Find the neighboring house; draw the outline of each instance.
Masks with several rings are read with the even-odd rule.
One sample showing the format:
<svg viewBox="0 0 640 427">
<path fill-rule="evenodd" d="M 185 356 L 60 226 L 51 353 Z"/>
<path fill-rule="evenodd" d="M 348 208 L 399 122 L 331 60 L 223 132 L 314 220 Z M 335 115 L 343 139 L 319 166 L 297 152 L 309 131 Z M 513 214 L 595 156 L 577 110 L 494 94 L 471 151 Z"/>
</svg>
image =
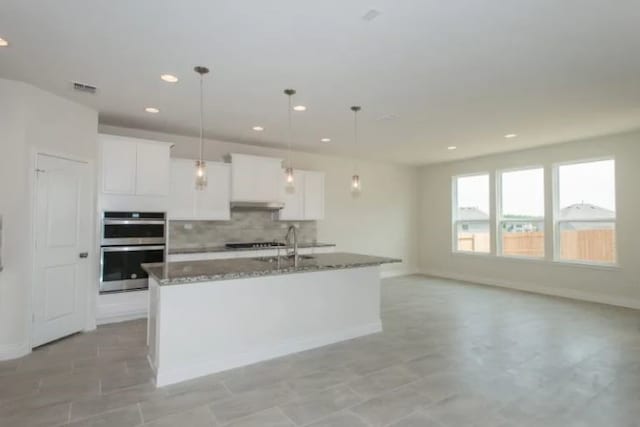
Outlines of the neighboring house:
<svg viewBox="0 0 640 427">
<path fill-rule="evenodd" d="M 611 223 L 595 221 L 608 219 L 615 220 L 615 212 L 592 204 L 584 203 L 578 203 L 566 207 L 561 210 L 559 216 L 559 221 L 580 221 L 578 222 L 564 222 L 562 228 L 564 230 L 605 229 L 611 229 Z M 458 214 L 457 218 L 460 223 L 460 232 L 477 233 L 487 233 L 489 230 L 489 225 L 490 215 L 476 207 L 462 207 L 458 209 Z M 520 223 L 516 222 L 510 223 L 505 223 L 507 232 L 526 232 L 543 231 L 544 226 L 544 222 L 541 218 L 539 223 L 535 222 L 531 223 Z M 506 217 L 505 220 L 517 220 L 522 218 L 516 217 Z M 594 222 L 589 222 L 589 220 L 594 220 Z"/>
<path fill-rule="evenodd" d="M 608 219 L 615 220 L 615 212 L 598 206 L 586 203 L 581 203 L 568 206 L 560 210 L 559 219 L 562 221 L 581 221 L 579 222 L 567 222 L 563 223 L 562 229 L 565 230 L 603 229 L 611 229 L 612 227 L 611 223 L 605 222 L 588 222 L 588 220 L 604 220 Z"/>
<path fill-rule="evenodd" d="M 461 232 L 470 233 L 489 233 L 489 215 L 476 207 L 462 207 L 458 209 L 458 214 L 457 218 L 460 222 Z M 474 222 L 476 221 L 487 221 L 485 222 Z M 464 221 L 470 221 L 465 223 Z"/>
</svg>

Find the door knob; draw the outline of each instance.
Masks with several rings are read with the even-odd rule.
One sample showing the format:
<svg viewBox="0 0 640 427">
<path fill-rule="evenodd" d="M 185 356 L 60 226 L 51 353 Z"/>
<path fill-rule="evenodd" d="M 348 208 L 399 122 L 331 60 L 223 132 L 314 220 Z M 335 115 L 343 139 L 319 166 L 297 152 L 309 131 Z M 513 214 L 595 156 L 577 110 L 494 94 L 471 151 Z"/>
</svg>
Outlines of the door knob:
<svg viewBox="0 0 640 427">
<path fill-rule="evenodd" d="M 88 256 L 88 252 L 83 252 L 79 253 L 79 258 L 87 258 Z"/>
</svg>

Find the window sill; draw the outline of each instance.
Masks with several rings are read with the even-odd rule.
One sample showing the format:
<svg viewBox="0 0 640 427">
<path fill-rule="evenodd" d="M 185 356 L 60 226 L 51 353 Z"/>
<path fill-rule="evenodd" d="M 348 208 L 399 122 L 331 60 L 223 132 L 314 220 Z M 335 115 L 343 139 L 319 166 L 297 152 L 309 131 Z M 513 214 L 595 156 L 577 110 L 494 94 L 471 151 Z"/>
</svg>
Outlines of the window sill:
<svg viewBox="0 0 640 427">
<path fill-rule="evenodd" d="M 542 257 L 525 256 L 507 255 L 497 255 L 496 258 L 501 259 L 508 260 L 523 261 L 528 262 L 543 263 L 547 263 L 547 262 L 546 258 Z"/>
<path fill-rule="evenodd" d="M 584 268 L 605 271 L 618 271 L 623 268 L 618 263 L 612 264 L 601 264 L 575 261 L 555 260 L 550 260 L 543 258 L 518 256 L 498 255 L 494 255 L 490 253 L 480 253 L 460 251 L 452 251 L 451 254 L 455 256 L 467 256 L 481 258 L 486 258 L 498 260 L 515 261 L 520 261 L 530 263 L 564 266 L 574 268 Z"/>
<path fill-rule="evenodd" d="M 583 267 L 597 270 L 612 271 L 616 271 L 621 270 L 621 266 L 617 263 L 607 264 L 609 263 L 594 263 L 577 261 L 567 260 L 553 260 L 552 263 L 557 265 L 580 268 Z"/>
<path fill-rule="evenodd" d="M 468 256 L 475 257 L 484 257 L 495 258 L 495 255 L 494 255 L 489 252 L 482 252 L 462 251 L 452 251 L 451 253 L 454 255 Z"/>
</svg>

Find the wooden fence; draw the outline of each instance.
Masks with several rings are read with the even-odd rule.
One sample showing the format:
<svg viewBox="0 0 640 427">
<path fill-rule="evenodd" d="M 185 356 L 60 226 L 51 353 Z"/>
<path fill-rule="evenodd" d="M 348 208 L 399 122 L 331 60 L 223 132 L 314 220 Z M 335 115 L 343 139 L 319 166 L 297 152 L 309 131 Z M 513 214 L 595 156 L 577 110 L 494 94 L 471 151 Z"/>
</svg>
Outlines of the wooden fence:
<svg viewBox="0 0 640 427">
<path fill-rule="evenodd" d="M 545 244 L 543 232 L 521 232 L 519 233 L 503 233 L 503 245 L 502 249 L 504 255 L 517 256 L 543 257 Z"/>
<path fill-rule="evenodd" d="M 574 230 L 562 231 L 560 242 L 560 254 L 562 259 L 602 262 L 614 262 L 616 258 L 615 247 L 615 230 L 609 229 L 591 229 L 587 230 Z M 504 255 L 539 257 L 544 256 L 544 232 L 521 232 L 519 233 L 503 233 L 503 251 Z M 489 252 L 490 240 L 488 233 L 460 233 L 458 240 L 458 250 L 482 252 Z"/>
<path fill-rule="evenodd" d="M 593 229 L 589 230 L 579 230 L 563 231 L 561 241 L 561 257 L 564 259 L 571 259 L 604 262 L 614 262 L 616 258 L 615 230 L 611 229 Z"/>
</svg>

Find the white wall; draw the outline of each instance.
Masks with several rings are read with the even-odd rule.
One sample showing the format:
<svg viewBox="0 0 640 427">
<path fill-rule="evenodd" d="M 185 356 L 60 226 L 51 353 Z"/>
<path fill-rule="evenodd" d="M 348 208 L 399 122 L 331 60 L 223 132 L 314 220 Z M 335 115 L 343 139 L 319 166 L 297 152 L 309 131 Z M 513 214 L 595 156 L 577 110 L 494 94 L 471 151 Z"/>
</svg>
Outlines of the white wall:
<svg viewBox="0 0 640 427">
<path fill-rule="evenodd" d="M 488 284 L 522 289 L 625 306 L 640 308 L 640 177 L 640 132 L 636 132 L 562 144 L 542 148 L 489 156 L 463 161 L 424 166 L 419 172 L 420 204 L 419 262 L 421 271 L 428 274 Z M 453 176 L 462 174 L 493 171 L 500 169 L 542 165 L 549 171 L 554 163 L 584 159 L 590 159 L 614 155 L 616 160 L 617 200 L 617 231 L 619 268 L 600 268 L 543 261 L 520 260 L 478 255 L 452 253 L 451 217 L 452 205 L 451 193 Z M 546 205 L 550 206 L 551 201 L 548 196 Z"/>
<path fill-rule="evenodd" d="M 0 79 L 0 167 L 0 212 L 3 216 L 3 257 L 4 271 L 0 272 L 0 359 L 14 357 L 30 350 L 31 286 L 32 256 L 32 208 L 33 166 L 36 151 L 90 161 L 91 169 L 96 158 L 97 112 L 20 82 Z M 90 262 L 95 263 L 95 253 L 91 253 Z"/>
<path fill-rule="evenodd" d="M 353 198 L 350 193 L 350 182 L 352 171 L 352 159 L 298 152 L 294 152 L 292 159 L 295 168 L 326 171 L 325 219 L 318 222 L 318 241 L 337 243 L 339 250 L 402 258 L 403 264 L 384 266 L 385 274 L 396 274 L 415 271 L 417 247 L 416 231 L 418 206 L 417 199 L 417 168 L 389 163 L 359 162 L 359 170 L 363 184 L 363 192 L 359 198 Z M 173 142 L 172 157 L 197 158 L 199 139 L 133 129 L 100 126 L 100 132 L 111 134 Z M 211 140 L 205 142 L 204 156 L 206 160 L 221 160 L 230 153 L 243 153 L 285 158 L 285 151 L 249 145 Z"/>
</svg>

